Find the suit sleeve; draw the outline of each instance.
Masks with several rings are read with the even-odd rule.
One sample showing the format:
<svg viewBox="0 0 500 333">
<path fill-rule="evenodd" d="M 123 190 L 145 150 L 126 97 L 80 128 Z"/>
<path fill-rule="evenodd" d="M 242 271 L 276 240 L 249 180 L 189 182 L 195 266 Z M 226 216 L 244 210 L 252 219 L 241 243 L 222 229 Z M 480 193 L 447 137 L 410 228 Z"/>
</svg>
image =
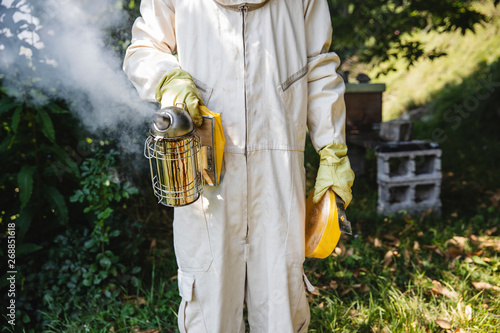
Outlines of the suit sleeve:
<svg viewBox="0 0 500 333">
<path fill-rule="evenodd" d="M 323 147 L 333 142 L 345 144 L 345 119 L 346 111 L 344 99 L 345 85 L 342 78 L 335 72 L 340 64 L 340 59 L 336 53 L 328 51 L 330 47 L 332 35 L 332 29 L 329 8 L 326 0 L 305 0 L 304 6 L 305 12 L 305 21 L 307 44 L 308 68 L 308 128 L 314 148 L 318 151 Z"/>
<path fill-rule="evenodd" d="M 175 10 L 173 4 L 168 0 L 142 0 L 140 8 L 141 16 L 135 22 L 132 29 L 132 39 L 131 44 L 127 49 L 123 65 L 123 69 L 137 90 L 141 98 L 147 101 L 155 102 L 155 88 L 165 75 L 169 71 L 180 67 L 176 58 L 172 53 L 176 50 L 175 27 Z"/>
</svg>

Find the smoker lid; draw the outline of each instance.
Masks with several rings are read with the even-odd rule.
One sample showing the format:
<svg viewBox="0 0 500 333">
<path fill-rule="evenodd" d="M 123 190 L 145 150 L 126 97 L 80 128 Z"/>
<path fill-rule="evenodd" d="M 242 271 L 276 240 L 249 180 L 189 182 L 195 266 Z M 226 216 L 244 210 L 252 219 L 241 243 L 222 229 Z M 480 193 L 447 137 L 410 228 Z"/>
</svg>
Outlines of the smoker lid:
<svg viewBox="0 0 500 333">
<path fill-rule="evenodd" d="M 185 136 L 191 134 L 194 130 L 194 125 L 190 115 L 187 111 L 182 108 L 174 106 L 170 106 L 161 109 L 160 111 L 156 112 L 153 118 L 150 129 L 150 134 L 156 137 L 168 139 L 173 139 Z"/>
</svg>

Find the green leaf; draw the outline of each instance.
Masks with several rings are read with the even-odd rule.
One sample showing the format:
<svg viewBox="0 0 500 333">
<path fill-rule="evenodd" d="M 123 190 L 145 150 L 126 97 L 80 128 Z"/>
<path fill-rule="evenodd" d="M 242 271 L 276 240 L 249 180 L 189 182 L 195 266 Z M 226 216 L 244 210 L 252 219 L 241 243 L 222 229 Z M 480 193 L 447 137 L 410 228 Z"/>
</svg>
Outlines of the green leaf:
<svg viewBox="0 0 500 333">
<path fill-rule="evenodd" d="M 51 208 L 55 210 L 55 213 L 59 220 L 62 224 L 66 224 L 68 221 L 68 209 L 64 198 L 59 191 L 54 187 L 51 186 L 46 189 L 47 199 L 49 202 Z"/>
<path fill-rule="evenodd" d="M 32 243 L 21 243 L 16 246 L 16 257 L 32 253 L 41 249 L 43 247 Z"/>
<path fill-rule="evenodd" d="M 35 166 L 31 166 L 25 165 L 18 174 L 18 182 L 21 204 L 21 209 L 25 207 L 29 200 L 31 196 L 33 188 L 33 175 L 35 170 Z"/>
<path fill-rule="evenodd" d="M 104 257 L 99 260 L 99 263 L 103 268 L 108 269 L 109 269 L 110 266 L 111 268 L 111 264 L 112 264 L 110 259 L 106 257 Z"/>
<path fill-rule="evenodd" d="M 93 248 L 96 244 L 97 243 L 93 240 L 95 239 L 91 239 L 87 240 L 84 244 L 84 248 L 89 249 Z"/>
<path fill-rule="evenodd" d="M 93 284 L 97 285 L 101 283 L 100 282 L 103 280 L 98 276 L 94 276 L 93 283 Z"/>
<path fill-rule="evenodd" d="M 69 172 L 78 177 L 80 174 L 79 169 L 77 164 L 70 156 L 66 151 L 57 145 L 53 145 L 49 146 L 43 146 L 45 150 L 52 153 L 57 161 L 52 163 L 52 166 L 56 174 L 59 178 L 64 172 Z"/>
<path fill-rule="evenodd" d="M 52 121 L 48 113 L 43 109 L 38 109 L 39 121 L 41 125 L 41 129 L 43 134 L 52 142 L 54 143 L 55 141 L 55 131 L 53 126 Z"/>
<path fill-rule="evenodd" d="M 11 135 L 13 136 L 6 136 L 6 137 L 0 144 L 0 153 L 3 152 L 5 152 L 10 149 L 15 139 L 15 135 Z"/>
<path fill-rule="evenodd" d="M 56 104 L 55 103 L 51 103 L 47 105 L 47 108 L 54 113 L 57 114 L 69 113 L 69 111 L 60 107 Z"/>
<path fill-rule="evenodd" d="M 140 285 L 140 281 L 137 277 L 133 276 L 131 279 L 131 282 L 134 287 L 138 287 Z"/>
<path fill-rule="evenodd" d="M 489 266 L 488 263 L 487 263 L 481 258 L 477 256 L 472 256 L 472 259 L 474 263 L 480 265 L 485 266 Z"/>
<path fill-rule="evenodd" d="M 31 211 L 23 210 L 20 212 L 20 216 L 16 219 L 16 225 L 19 231 L 19 238 L 23 238 L 27 231 L 28 231 L 31 224 L 33 218 L 33 214 Z"/>
<path fill-rule="evenodd" d="M 13 102 L 2 104 L 4 103 L 0 103 L 0 115 L 8 111 L 12 110 L 14 106 L 18 105 L 18 108 L 22 106 L 16 101 L 11 101 Z"/>
<path fill-rule="evenodd" d="M 22 107 L 20 104 L 16 109 L 12 117 L 12 130 L 15 132 L 17 132 L 18 126 L 19 126 L 22 109 Z"/>
<path fill-rule="evenodd" d="M 83 194 L 82 190 L 76 190 L 74 194 L 74 195 L 69 198 L 70 202 L 77 202 Z"/>
</svg>

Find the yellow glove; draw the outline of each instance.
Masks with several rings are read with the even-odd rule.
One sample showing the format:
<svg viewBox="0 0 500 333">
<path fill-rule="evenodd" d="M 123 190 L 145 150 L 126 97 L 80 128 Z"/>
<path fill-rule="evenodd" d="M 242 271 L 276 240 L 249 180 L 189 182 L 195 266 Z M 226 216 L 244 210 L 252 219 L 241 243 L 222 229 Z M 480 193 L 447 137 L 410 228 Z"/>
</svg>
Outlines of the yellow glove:
<svg viewBox="0 0 500 333">
<path fill-rule="evenodd" d="M 198 127 L 202 125 L 203 119 L 198 107 L 200 105 L 204 105 L 202 99 L 201 94 L 196 87 L 190 74 L 182 69 L 175 69 L 168 72 L 163 78 L 157 86 L 155 92 L 155 97 L 162 107 L 174 106 L 178 103 L 184 103 L 186 106 L 195 126 Z"/>
<path fill-rule="evenodd" d="M 330 188 L 343 200 L 345 209 L 348 206 L 352 198 L 351 190 L 354 180 L 354 173 L 351 168 L 349 160 L 347 156 L 347 145 L 336 142 L 334 142 L 324 147 L 318 152 L 320 156 L 320 165 L 318 170 L 314 192 L 313 202 L 315 203 L 319 202 L 327 190 Z"/>
</svg>

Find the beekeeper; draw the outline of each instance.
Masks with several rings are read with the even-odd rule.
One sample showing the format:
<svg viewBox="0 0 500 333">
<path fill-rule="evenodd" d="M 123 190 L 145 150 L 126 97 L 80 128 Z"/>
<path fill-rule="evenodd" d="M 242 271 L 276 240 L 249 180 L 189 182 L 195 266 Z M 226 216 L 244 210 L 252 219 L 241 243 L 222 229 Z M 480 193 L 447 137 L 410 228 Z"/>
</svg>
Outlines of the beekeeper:
<svg viewBox="0 0 500 333">
<path fill-rule="evenodd" d="M 201 199 L 188 206 L 174 209 L 174 242 L 177 261 L 179 293 L 182 299 L 178 314 L 178 324 L 181 332 L 245 332 L 244 311 L 248 311 L 248 324 L 252 332 L 306 332 L 310 318 L 305 289 L 312 287 L 303 273 L 304 249 L 305 191 L 304 147 L 307 127 L 314 146 L 321 156 L 316 186 L 316 201 L 331 186 L 347 206 L 351 199 L 351 187 L 354 177 L 346 153 L 344 125 L 345 121 L 344 84 L 336 69 L 339 64 L 339 56 L 329 51 L 332 31 L 327 0 L 252 0 L 242 3 L 237 0 L 141 0 L 141 17 L 134 23 L 132 42 L 126 54 L 123 68 L 143 99 L 160 102 L 162 106 L 170 106 L 183 101 L 197 126 L 202 122 L 197 105 L 204 104 L 212 111 L 221 113 L 226 141 L 222 180 L 218 187 L 206 187 Z"/>
</svg>

